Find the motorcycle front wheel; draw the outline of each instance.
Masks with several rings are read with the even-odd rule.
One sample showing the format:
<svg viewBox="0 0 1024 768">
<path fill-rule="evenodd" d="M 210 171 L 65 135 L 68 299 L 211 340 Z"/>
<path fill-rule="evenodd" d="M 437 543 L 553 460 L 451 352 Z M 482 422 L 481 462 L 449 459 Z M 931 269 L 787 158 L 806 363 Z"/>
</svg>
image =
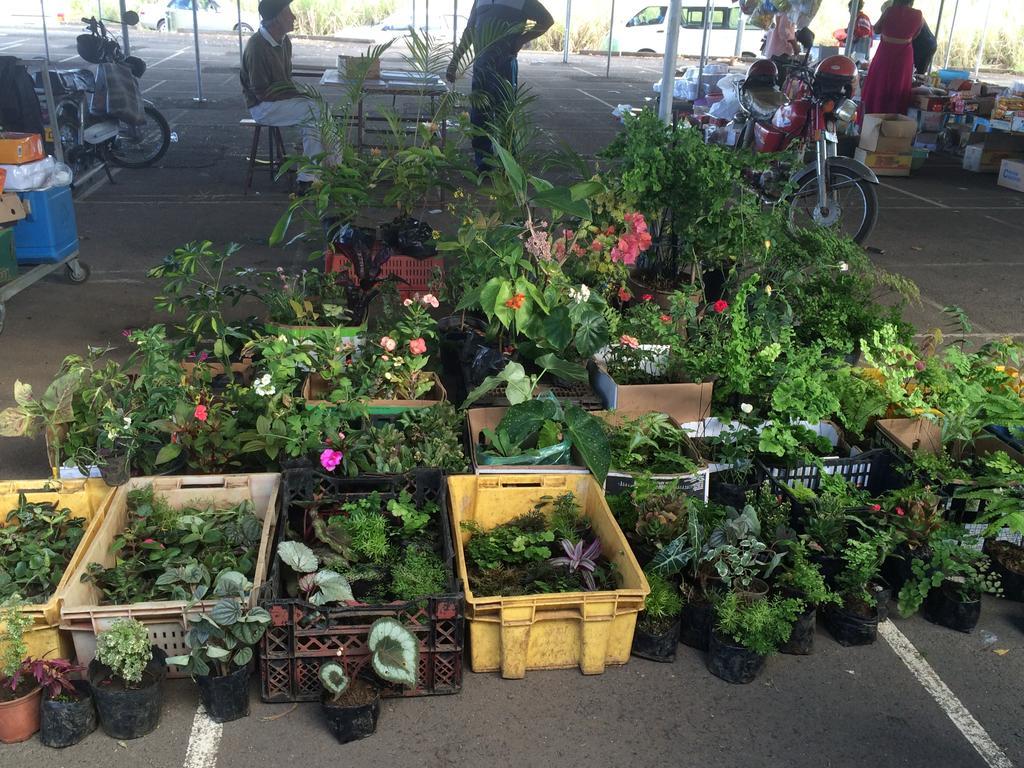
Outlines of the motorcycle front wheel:
<svg viewBox="0 0 1024 768">
<path fill-rule="evenodd" d="M 146 121 L 140 126 L 132 126 L 122 123 L 120 128 L 119 135 L 108 144 L 106 151 L 108 159 L 114 164 L 122 167 L 135 169 L 147 167 L 158 161 L 168 150 L 170 143 L 170 127 L 163 115 L 153 105 L 145 104 Z"/>
<path fill-rule="evenodd" d="M 817 171 L 810 171 L 796 181 L 796 190 L 790 198 L 789 224 L 794 230 L 826 227 L 842 233 L 861 245 L 871 233 L 877 221 L 878 211 L 878 200 L 875 185 L 842 168 L 828 167 L 827 187 L 830 201 L 836 206 L 825 212 L 817 211 Z"/>
</svg>

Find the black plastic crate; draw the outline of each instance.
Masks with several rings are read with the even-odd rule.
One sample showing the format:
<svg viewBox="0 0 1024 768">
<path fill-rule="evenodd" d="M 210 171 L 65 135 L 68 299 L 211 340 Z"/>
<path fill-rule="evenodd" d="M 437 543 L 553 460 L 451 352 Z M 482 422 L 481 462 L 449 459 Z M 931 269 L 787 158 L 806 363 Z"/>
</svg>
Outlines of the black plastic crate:
<svg viewBox="0 0 1024 768">
<path fill-rule="evenodd" d="M 675 481 L 678 489 L 681 494 L 707 501 L 709 490 L 709 471 L 705 468 L 697 472 L 675 475 L 653 475 L 652 478 L 660 487 Z M 637 477 L 633 474 L 612 471 L 607 476 L 604 489 L 606 495 L 610 496 L 628 492 L 635 484 Z"/>
<path fill-rule="evenodd" d="M 320 697 L 319 669 L 325 662 L 338 660 L 337 651 L 344 650 L 344 665 L 349 675 L 357 675 L 370 661 L 366 640 L 372 623 L 382 617 L 395 618 L 420 640 L 419 678 L 413 689 L 384 683 L 381 695 L 394 697 L 449 694 L 461 691 L 463 674 L 462 653 L 464 641 L 464 591 L 454 569 L 454 545 L 447 507 L 447 487 L 441 470 L 424 468 L 402 475 L 366 475 L 354 478 L 331 476 L 311 468 L 286 470 L 282 480 L 281 513 L 303 530 L 310 502 L 346 502 L 378 492 L 385 502 L 408 490 L 418 505 L 430 501 L 438 504 L 441 554 L 448 579 L 447 593 L 408 601 L 376 605 L 318 606 L 285 595 L 280 564 L 276 557 L 276 544 L 283 540 L 287 526 L 280 526 L 268 579 L 260 589 L 259 604 L 271 614 L 271 623 L 260 645 L 261 697 L 268 702 L 317 701 Z"/>
<path fill-rule="evenodd" d="M 874 496 L 901 486 L 901 478 L 895 470 L 893 454 L 889 449 L 880 448 L 870 450 L 845 458 L 823 458 L 820 464 L 804 464 L 793 467 L 769 464 L 761 460 L 757 462 L 758 468 L 764 475 L 785 486 L 791 487 L 802 485 L 816 492 L 821 485 L 821 471 L 833 475 L 839 475 L 858 488 L 866 489 Z"/>
</svg>

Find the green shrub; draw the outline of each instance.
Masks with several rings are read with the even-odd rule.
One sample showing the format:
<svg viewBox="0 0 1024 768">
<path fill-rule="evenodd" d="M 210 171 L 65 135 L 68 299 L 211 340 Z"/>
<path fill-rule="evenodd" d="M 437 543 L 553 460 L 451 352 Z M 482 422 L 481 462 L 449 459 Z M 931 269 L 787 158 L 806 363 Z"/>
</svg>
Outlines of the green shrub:
<svg viewBox="0 0 1024 768">
<path fill-rule="evenodd" d="M 148 632 L 144 625 L 133 619 L 115 619 L 109 629 L 98 634 L 96 641 L 96 658 L 110 669 L 113 674 L 130 686 L 141 682 L 144 670 L 152 658 L 152 647 Z"/>
<path fill-rule="evenodd" d="M 392 571 L 392 591 L 395 598 L 401 600 L 411 600 L 418 597 L 441 594 L 447 589 L 447 575 L 441 558 L 433 552 L 414 549 L 408 549 L 402 562 L 396 564 Z"/>
</svg>

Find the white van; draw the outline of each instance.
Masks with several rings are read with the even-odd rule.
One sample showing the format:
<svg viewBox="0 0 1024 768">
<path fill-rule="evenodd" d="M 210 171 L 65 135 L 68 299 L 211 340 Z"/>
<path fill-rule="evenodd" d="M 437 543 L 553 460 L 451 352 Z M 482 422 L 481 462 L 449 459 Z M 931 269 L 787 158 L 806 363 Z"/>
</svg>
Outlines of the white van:
<svg viewBox="0 0 1024 768">
<path fill-rule="evenodd" d="M 625 21 L 616 24 L 613 39 L 613 49 L 622 52 L 648 52 L 664 54 L 668 5 L 647 5 L 641 7 Z M 712 25 L 709 36 L 708 55 L 712 57 L 730 57 L 734 55 L 741 10 L 731 3 L 729 7 L 712 7 Z M 705 5 L 683 6 L 681 10 L 681 27 L 679 36 L 678 53 L 682 56 L 699 57 L 702 47 Z M 765 31 L 748 25 L 743 32 L 741 53 L 745 55 L 756 55 L 760 50 Z"/>
</svg>

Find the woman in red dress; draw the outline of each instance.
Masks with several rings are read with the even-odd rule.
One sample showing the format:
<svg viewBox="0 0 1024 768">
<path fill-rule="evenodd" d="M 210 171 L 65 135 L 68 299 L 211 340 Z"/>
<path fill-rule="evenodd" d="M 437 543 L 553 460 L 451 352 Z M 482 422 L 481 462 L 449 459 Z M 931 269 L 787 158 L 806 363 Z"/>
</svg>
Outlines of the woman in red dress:
<svg viewBox="0 0 1024 768">
<path fill-rule="evenodd" d="M 874 31 L 881 35 L 881 42 L 871 63 L 862 94 L 861 114 L 889 113 L 904 114 L 910 105 L 912 81 L 914 68 L 912 42 L 921 30 L 924 20 L 921 11 L 913 8 L 913 0 L 894 0 L 893 5 L 883 13 L 874 26 Z"/>
</svg>

